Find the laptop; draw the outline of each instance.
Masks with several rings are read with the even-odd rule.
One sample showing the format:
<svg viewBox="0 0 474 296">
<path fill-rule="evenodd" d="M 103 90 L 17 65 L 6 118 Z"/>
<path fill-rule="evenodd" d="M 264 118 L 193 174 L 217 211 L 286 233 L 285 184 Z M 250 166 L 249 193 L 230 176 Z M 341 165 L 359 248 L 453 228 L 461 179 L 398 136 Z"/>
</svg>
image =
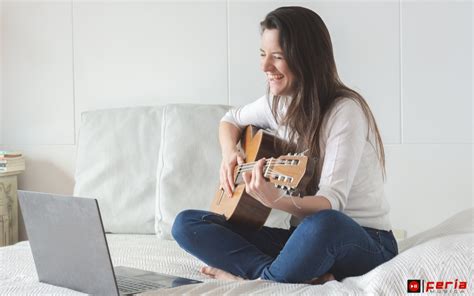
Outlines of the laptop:
<svg viewBox="0 0 474 296">
<path fill-rule="evenodd" d="M 200 281 L 121 266 L 113 268 L 98 204 L 96 199 L 75 197 L 18 190 L 18 197 L 38 276 L 40 282 L 63 287 L 89 294 L 98 295 L 131 295 L 147 291 L 180 286 L 190 284 L 201 283 Z"/>
</svg>

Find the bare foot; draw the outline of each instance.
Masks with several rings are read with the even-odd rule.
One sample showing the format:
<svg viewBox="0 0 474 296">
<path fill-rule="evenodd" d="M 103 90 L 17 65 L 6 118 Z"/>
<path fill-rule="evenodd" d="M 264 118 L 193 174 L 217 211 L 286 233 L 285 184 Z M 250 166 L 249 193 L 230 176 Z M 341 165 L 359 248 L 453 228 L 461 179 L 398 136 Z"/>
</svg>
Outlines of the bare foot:
<svg viewBox="0 0 474 296">
<path fill-rule="evenodd" d="M 231 280 L 243 280 L 243 278 L 239 277 L 227 272 L 217 268 L 208 266 L 205 266 L 200 269 L 201 274 L 202 274 L 209 277 L 214 279 Z"/>
<path fill-rule="evenodd" d="M 314 285 L 321 285 L 329 281 L 335 280 L 335 279 L 334 275 L 330 273 L 327 273 L 321 276 L 322 277 L 315 278 L 306 282 L 306 283 Z"/>
</svg>

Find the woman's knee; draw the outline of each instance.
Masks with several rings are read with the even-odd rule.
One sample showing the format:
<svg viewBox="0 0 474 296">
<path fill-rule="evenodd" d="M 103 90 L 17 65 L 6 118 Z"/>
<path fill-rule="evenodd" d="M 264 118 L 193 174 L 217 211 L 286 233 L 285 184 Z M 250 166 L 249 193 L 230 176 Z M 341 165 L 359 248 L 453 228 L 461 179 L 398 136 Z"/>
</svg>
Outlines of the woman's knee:
<svg viewBox="0 0 474 296">
<path fill-rule="evenodd" d="M 193 221 L 196 219 L 199 211 L 193 210 L 184 210 L 177 215 L 172 226 L 171 233 L 174 239 L 179 242 L 179 241 L 183 239 L 192 228 Z"/>
<path fill-rule="evenodd" d="M 322 224 L 320 223 L 329 224 L 333 222 L 336 222 L 341 219 L 344 214 L 343 214 L 339 211 L 331 209 L 326 209 L 317 212 L 304 218 L 302 222 L 303 223 L 310 223 L 312 224 L 317 223 Z"/>
<path fill-rule="evenodd" d="M 350 218 L 341 212 L 336 210 L 329 209 L 325 210 L 322 210 L 303 219 L 301 223 L 300 227 L 317 232 L 319 237 L 324 236 L 325 233 L 329 236 L 333 236 L 335 232 L 343 226 L 343 224 L 348 223 Z"/>
</svg>

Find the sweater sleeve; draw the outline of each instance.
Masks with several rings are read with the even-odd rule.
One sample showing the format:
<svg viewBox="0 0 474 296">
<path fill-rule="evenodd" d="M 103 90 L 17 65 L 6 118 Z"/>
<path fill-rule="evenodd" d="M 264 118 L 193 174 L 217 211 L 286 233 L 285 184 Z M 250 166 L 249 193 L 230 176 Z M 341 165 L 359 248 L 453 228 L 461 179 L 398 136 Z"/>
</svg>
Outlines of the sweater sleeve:
<svg viewBox="0 0 474 296">
<path fill-rule="evenodd" d="M 341 103 L 337 104 L 329 116 L 326 127 L 323 131 L 325 139 L 324 158 L 318 192 L 316 194 L 327 198 L 331 204 L 332 209 L 342 211 L 346 206 L 349 193 L 359 166 L 365 146 L 367 142 L 368 122 L 366 117 L 360 105 L 356 102 L 350 99 L 344 99 Z"/>
<path fill-rule="evenodd" d="M 240 107 L 232 108 L 224 115 L 221 121 L 229 122 L 237 127 L 241 130 L 248 125 L 254 125 L 260 128 L 267 129 L 271 129 L 276 127 L 276 122 L 273 115 L 272 115 L 270 103 L 266 96 L 263 96 L 255 101 L 246 105 Z"/>
</svg>

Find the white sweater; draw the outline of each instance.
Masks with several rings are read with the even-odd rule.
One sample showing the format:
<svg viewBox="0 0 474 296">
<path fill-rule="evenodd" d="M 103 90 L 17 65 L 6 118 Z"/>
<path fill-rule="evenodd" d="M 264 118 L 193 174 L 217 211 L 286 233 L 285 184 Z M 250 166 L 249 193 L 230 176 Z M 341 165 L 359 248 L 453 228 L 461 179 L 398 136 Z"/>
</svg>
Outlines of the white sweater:
<svg viewBox="0 0 474 296">
<path fill-rule="evenodd" d="M 390 230 L 391 226 L 388 213 L 390 208 L 385 196 L 382 170 L 377 156 L 374 132 L 368 128 L 368 121 L 358 103 L 351 99 L 344 99 L 337 102 L 328 115 L 323 123 L 321 133 L 321 147 L 323 163 L 317 196 L 323 196 L 328 199 L 333 209 L 343 212 L 362 226 L 383 230 Z M 260 128 L 272 130 L 280 137 L 288 139 L 288 134 L 285 127 L 279 126 L 271 111 L 271 103 L 265 95 L 257 100 L 247 105 L 229 110 L 221 120 L 231 123 L 242 130 L 246 126 L 251 124 Z M 286 105 L 280 104 L 279 116 L 286 111 Z M 292 224 L 297 223 L 297 219 L 293 219 Z"/>
</svg>

